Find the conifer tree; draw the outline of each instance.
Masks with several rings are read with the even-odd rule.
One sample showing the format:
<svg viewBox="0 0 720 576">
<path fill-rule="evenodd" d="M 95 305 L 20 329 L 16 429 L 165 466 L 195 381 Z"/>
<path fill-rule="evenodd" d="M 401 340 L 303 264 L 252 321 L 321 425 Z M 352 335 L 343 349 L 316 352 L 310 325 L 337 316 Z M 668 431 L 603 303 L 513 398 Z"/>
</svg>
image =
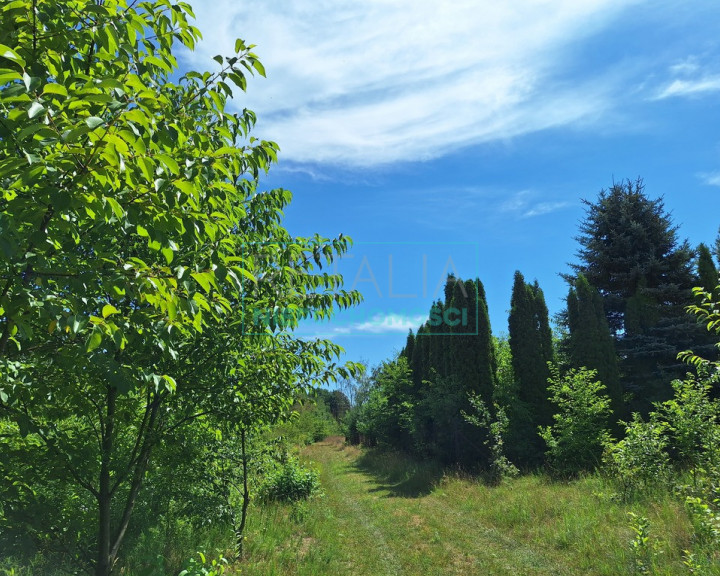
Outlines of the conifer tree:
<svg viewBox="0 0 720 576">
<path fill-rule="evenodd" d="M 570 333 L 568 347 L 571 367 L 577 369 L 584 367 L 596 371 L 599 379 L 606 388 L 606 392 L 611 400 L 611 406 L 616 418 L 622 416 L 622 391 L 617 357 L 613 340 L 604 313 L 602 299 L 598 291 L 590 285 L 584 275 L 579 274 L 570 289 L 567 299 L 567 320 Z"/>
<path fill-rule="evenodd" d="M 423 381 L 427 380 L 429 375 L 429 347 L 428 343 L 429 339 L 429 328 L 426 322 L 418 329 L 413 348 L 411 360 L 411 367 L 413 378 L 413 382 L 416 388 L 420 388 Z"/>
<path fill-rule="evenodd" d="M 534 317 L 537 324 L 538 334 L 543 365 L 547 367 L 548 363 L 554 361 L 554 354 L 552 334 L 552 330 L 550 326 L 548 309 L 545 301 L 544 294 L 536 279 L 531 287 L 534 306 Z M 548 377 L 551 376 L 548 369 Z"/>
<path fill-rule="evenodd" d="M 642 180 L 615 183 L 609 190 L 601 191 L 596 202 L 585 201 L 587 215 L 580 228 L 578 255 L 581 263 L 572 266 L 575 272 L 584 274 L 590 284 L 600 292 L 608 325 L 614 338 L 623 376 L 624 388 L 634 394 L 633 410 L 648 411 L 653 401 L 664 400 L 671 394 L 670 380 L 681 376 L 687 368 L 677 360 L 678 351 L 703 348 L 705 338 L 697 324 L 684 310 L 692 301 L 691 287 L 697 282 L 692 269 L 692 252 L 687 241 L 679 242 L 677 230 L 661 199 L 651 200 L 646 196 Z"/>
<path fill-rule="evenodd" d="M 713 292 L 717 287 L 720 282 L 718 275 L 718 271 L 713 260 L 711 252 L 707 245 L 701 243 L 698 247 L 697 272 L 699 283 L 698 285 L 703 288 L 706 292 Z"/>
<path fill-rule="evenodd" d="M 516 395 L 519 405 L 512 412 L 528 415 L 521 421 L 511 421 L 511 437 L 522 444 L 512 447 L 516 457 L 526 464 L 535 464 L 540 461 L 542 446 L 537 432 L 538 426 L 548 426 L 552 421 L 553 408 L 548 397 L 547 385 L 550 374 L 547 363 L 553 360 L 551 335 L 547 309 L 542 291 L 537 284 L 531 285 L 527 284 L 522 274 L 518 270 L 515 274 L 509 319 L 509 340 L 516 385 Z"/>
<path fill-rule="evenodd" d="M 402 351 L 400 355 L 406 358 L 409 366 L 411 365 L 415 343 L 415 336 L 411 328 L 406 339 L 406 344 Z"/>
<path fill-rule="evenodd" d="M 447 351 L 445 345 L 446 335 L 450 332 L 450 327 L 446 325 L 445 320 L 446 307 L 442 301 L 437 300 L 431 308 L 429 318 L 429 331 L 430 337 L 428 338 L 429 356 L 429 367 L 430 371 L 434 371 L 438 376 L 446 376 L 448 373 Z"/>
</svg>

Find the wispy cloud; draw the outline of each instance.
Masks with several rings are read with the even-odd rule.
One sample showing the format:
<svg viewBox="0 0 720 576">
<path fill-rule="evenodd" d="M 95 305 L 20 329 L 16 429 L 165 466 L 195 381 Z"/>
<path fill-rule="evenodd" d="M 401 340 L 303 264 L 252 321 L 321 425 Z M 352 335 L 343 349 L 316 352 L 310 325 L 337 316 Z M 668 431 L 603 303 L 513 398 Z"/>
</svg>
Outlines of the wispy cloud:
<svg viewBox="0 0 720 576">
<path fill-rule="evenodd" d="M 212 54 L 230 54 L 236 35 L 254 44 L 268 72 L 268 80 L 251 80 L 247 95 L 238 99 L 237 106 L 247 106 L 259 113 L 258 135 L 280 142 L 283 158 L 293 161 L 363 166 L 438 157 L 463 146 L 502 139 L 594 118 L 606 108 L 613 83 L 597 74 L 582 80 L 568 72 L 576 64 L 568 47 L 608 26 L 622 11 L 642 0 L 557 0 L 552 3 L 522 0 L 511 3 L 471 0 L 451 2 L 312 0 L 279 3 L 256 0 L 217 0 L 197 4 L 198 27 L 205 32 L 205 39 L 186 60 L 205 68 Z"/>
<path fill-rule="evenodd" d="M 542 202 L 535 205 L 523 213 L 522 218 L 529 218 L 549 214 L 569 206 L 570 202 Z"/>
<path fill-rule="evenodd" d="M 516 193 L 502 203 L 497 211 L 505 213 L 512 213 L 521 218 L 530 218 L 548 214 L 567 207 L 572 203 L 565 201 L 547 201 L 539 200 L 536 192 L 529 190 L 523 190 Z"/>
<path fill-rule="evenodd" d="M 698 176 L 703 183 L 710 186 L 715 186 L 720 187 L 720 172 L 712 172 L 710 173 L 702 173 L 698 175 Z"/>
<path fill-rule="evenodd" d="M 328 331 L 322 331 L 312 330 L 314 337 L 321 337 L 349 335 L 385 335 L 390 334 L 407 333 L 410 329 L 415 330 L 427 320 L 427 314 L 422 315 L 406 315 L 399 313 L 379 313 L 366 320 L 350 323 L 345 325 L 334 322 L 328 326 Z"/>
<path fill-rule="evenodd" d="M 653 96 L 653 100 L 661 100 L 674 97 L 685 97 L 699 95 L 706 93 L 720 91 L 720 76 L 715 67 L 703 63 L 698 56 L 692 55 L 668 67 L 669 77 Z"/>
<path fill-rule="evenodd" d="M 678 79 L 674 80 L 657 94 L 655 99 L 659 100 L 674 97 L 697 95 L 703 93 L 720 91 L 720 75 L 715 76 L 705 76 L 694 79 Z"/>
</svg>

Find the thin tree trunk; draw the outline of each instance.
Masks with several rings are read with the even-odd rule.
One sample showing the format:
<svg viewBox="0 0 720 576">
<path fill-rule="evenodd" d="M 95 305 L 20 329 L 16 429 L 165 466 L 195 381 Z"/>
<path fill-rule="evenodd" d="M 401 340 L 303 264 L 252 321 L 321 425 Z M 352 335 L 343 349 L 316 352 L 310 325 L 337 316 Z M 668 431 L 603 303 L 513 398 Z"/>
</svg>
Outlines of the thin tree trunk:
<svg viewBox="0 0 720 576">
<path fill-rule="evenodd" d="M 129 523 L 148 465 L 153 445 L 154 438 L 153 437 L 156 432 L 157 416 L 161 401 L 157 396 L 152 402 L 150 415 L 147 426 L 145 429 L 145 435 L 140 453 L 134 465 L 133 476 L 129 492 L 121 518 L 118 525 L 117 532 L 112 540 L 112 544 L 109 552 L 110 564 L 113 565 L 117 557 Z"/>
<path fill-rule="evenodd" d="M 117 392 L 116 388 L 108 386 L 106 398 L 106 419 L 101 448 L 101 466 L 99 480 L 98 499 L 99 515 L 97 560 L 95 572 L 96 576 L 109 576 L 112 566 L 110 555 L 111 539 L 111 502 L 112 494 L 111 489 L 110 466 L 113 448 L 114 423 L 115 415 Z"/>
<path fill-rule="evenodd" d="M 240 525 L 236 531 L 236 546 L 238 559 L 243 556 L 244 532 L 246 524 L 247 514 L 250 499 L 248 485 L 248 471 L 246 449 L 246 437 L 245 430 L 241 429 L 241 451 L 243 474 L 243 499 Z"/>
</svg>

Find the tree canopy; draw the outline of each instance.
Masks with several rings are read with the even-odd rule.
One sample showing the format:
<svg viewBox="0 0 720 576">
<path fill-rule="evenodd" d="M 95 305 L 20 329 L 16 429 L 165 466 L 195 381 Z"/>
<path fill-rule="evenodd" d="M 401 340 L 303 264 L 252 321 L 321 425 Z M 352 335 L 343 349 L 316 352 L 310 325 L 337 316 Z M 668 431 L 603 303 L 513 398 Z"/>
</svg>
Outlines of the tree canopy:
<svg viewBox="0 0 720 576">
<path fill-rule="evenodd" d="M 341 349 L 328 341 L 295 338 L 291 330 L 304 318 L 319 318 L 360 301 L 359 293 L 342 291 L 342 278 L 322 268 L 349 248 L 348 238 L 294 238 L 282 227 L 282 211 L 292 198 L 287 190 L 258 191 L 258 179 L 276 160 L 278 145 L 251 136 L 256 117 L 251 110 L 232 111 L 232 85 L 244 91 L 248 74 L 265 74 L 251 46 L 238 39 L 233 56 L 217 56 L 215 72 L 178 72 L 177 50 L 193 48 L 201 33 L 189 23 L 193 13 L 187 3 L 78 0 L 39 3 L 20 0 L 3 4 L 0 22 L 0 323 L 0 415 L 4 420 L 3 444 L 19 458 L 1 462 L 0 490 L 8 507 L 33 524 L 31 532 L 49 541 L 60 539 L 69 520 L 61 508 L 36 517 L 23 513 L 43 499 L 43 492 L 61 486 L 67 500 L 78 499 L 96 527 L 71 543 L 82 563 L 107 576 L 117 559 L 141 490 L 152 469 L 154 450 L 164 437 L 196 422 L 245 431 L 278 418 L 288 409 L 296 392 L 347 374 L 349 369 L 334 363 Z M 16 482 L 35 477 L 33 492 L 18 490 Z"/>
</svg>

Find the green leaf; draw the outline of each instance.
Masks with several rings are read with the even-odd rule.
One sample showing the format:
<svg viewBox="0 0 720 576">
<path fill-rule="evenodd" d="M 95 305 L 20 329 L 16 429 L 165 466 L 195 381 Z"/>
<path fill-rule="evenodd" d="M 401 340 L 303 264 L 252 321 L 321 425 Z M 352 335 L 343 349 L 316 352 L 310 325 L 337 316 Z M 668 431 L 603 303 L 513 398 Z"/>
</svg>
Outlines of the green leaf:
<svg viewBox="0 0 720 576">
<path fill-rule="evenodd" d="M 167 302 L 167 310 L 170 321 L 174 321 L 177 316 L 177 307 L 174 301 L 171 300 Z"/>
<path fill-rule="evenodd" d="M 253 282 L 253 283 L 257 283 L 257 278 L 247 270 L 241 267 L 237 266 L 234 266 L 230 268 L 237 274 L 239 274 L 247 278 Z"/>
<path fill-rule="evenodd" d="M 110 206 L 113 212 L 118 219 L 122 219 L 124 217 L 125 213 L 118 201 L 111 197 L 105 197 L 104 199 Z"/>
<path fill-rule="evenodd" d="M 67 89 L 61 84 L 55 83 L 49 83 L 44 86 L 43 90 L 43 94 L 53 94 L 62 96 L 67 97 L 68 93 Z"/>
<path fill-rule="evenodd" d="M 107 318 L 111 315 L 119 313 L 118 309 L 112 305 L 108 304 L 107 303 L 104 307 L 103 305 L 102 314 L 103 318 Z"/>
<path fill-rule="evenodd" d="M 153 180 L 153 176 L 154 166 L 151 160 L 145 157 L 140 157 L 138 164 L 143 175 L 149 184 Z"/>
<path fill-rule="evenodd" d="M 171 248 L 167 247 L 163 247 L 161 251 L 166 260 L 167 264 L 171 264 L 173 260 L 174 256 L 174 252 Z"/>
<path fill-rule="evenodd" d="M 173 181 L 173 185 L 184 193 L 189 196 L 193 196 L 195 193 L 195 188 L 192 182 L 184 180 Z"/>
<path fill-rule="evenodd" d="M 5 69 L 0 70 L 0 84 L 4 84 L 12 82 L 18 80 L 22 80 L 22 76 L 19 72 L 11 70 Z"/>
<path fill-rule="evenodd" d="M 163 375 L 162 377 L 165 382 L 166 388 L 169 392 L 175 392 L 177 387 L 176 381 L 170 376 L 168 375 Z"/>
<path fill-rule="evenodd" d="M 151 64 L 162 69 L 167 72 L 172 72 L 172 67 L 168 63 L 154 56 L 151 55 L 144 58 L 143 62 L 147 64 Z"/>
<path fill-rule="evenodd" d="M 211 281 L 213 277 L 211 273 L 207 272 L 195 272 L 190 274 L 201 286 L 205 291 L 209 293 L 211 288 Z"/>
<path fill-rule="evenodd" d="M 9 60 L 15 61 L 23 67 L 25 67 L 26 63 L 24 59 L 16 52 L 12 49 L 6 45 L 0 44 L 0 56 Z"/>
<path fill-rule="evenodd" d="M 102 341 L 102 333 L 98 330 L 93 330 L 93 331 L 87 341 L 86 346 L 86 351 L 90 352 L 96 349 L 101 345 Z"/>
<path fill-rule="evenodd" d="M 28 110 L 28 117 L 32 119 L 46 111 L 46 109 L 40 102 L 34 101 Z"/>
<path fill-rule="evenodd" d="M 92 116 L 85 119 L 85 123 L 90 129 L 94 129 L 103 124 L 104 120 L 101 118 L 93 116 Z"/>
<path fill-rule="evenodd" d="M 165 154 L 158 154 L 154 157 L 160 161 L 175 175 L 179 173 L 179 166 L 177 162 L 169 156 Z"/>
<path fill-rule="evenodd" d="M 84 124 L 81 125 L 70 130 L 65 131 L 62 135 L 63 141 L 69 144 L 75 142 L 82 136 L 86 134 L 90 131 L 90 128 Z"/>
<path fill-rule="evenodd" d="M 253 60 L 252 63 L 253 68 L 263 77 L 266 77 L 266 73 L 264 67 L 259 60 Z"/>
</svg>

